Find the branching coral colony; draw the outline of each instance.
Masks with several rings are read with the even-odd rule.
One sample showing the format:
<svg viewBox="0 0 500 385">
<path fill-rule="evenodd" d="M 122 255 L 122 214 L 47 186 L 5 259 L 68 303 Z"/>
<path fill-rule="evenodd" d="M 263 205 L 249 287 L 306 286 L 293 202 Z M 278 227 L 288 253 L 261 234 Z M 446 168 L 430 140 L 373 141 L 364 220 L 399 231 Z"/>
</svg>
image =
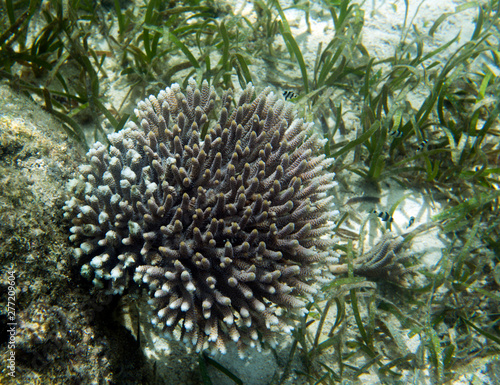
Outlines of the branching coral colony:
<svg viewBox="0 0 500 385">
<path fill-rule="evenodd" d="M 303 298 L 309 299 L 316 290 L 312 285 L 323 261 L 330 256 L 333 240 L 325 234 L 331 234 L 332 198 L 325 193 L 334 186 L 333 173 L 326 171 L 332 160 L 317 154 L 324 144 L 317 134 L 305 135 L 312 125 L 295 118 L 292 105 L 277 97 L 267 89 L 254 98 L 254 87 L 249 83 L 233 108 L 231 93 L 222 95 L 220 107 L 216 108 L 216 92 L 204 81 L 200 89 L 192 78 L 184 95 L 177 83 L 139 103 L 135 112 L 140 124 L 129 123 L 128 128 L 108 136 L 110 148 L 98 142 L 87 154 L 90 164 L 80 167 L 78 183 L 72 182 L 74 196 L 65 203 L 66 217 L 72 219 L 71 240 L 79 244 L 75 251 L 83 275 L 91 278 L 96 286 L 118 294 L 134 283 L 148 287 L 155 313 L 151 321 L 169 336 L 178 325 L 185 342 L 192 343 L 198 352 L 207 346 L 225 352 L 228 340 L 236 341 L 241 355 L 247 346 L 260 346 L 262 340 L 274 345 L 276 330 L 290 331 L 292 324 L 291 313 L 305 311 Z"/>
<path fill-rule="evenodd" d="M 385 232 L 382 236 L 378 243 L 369 251 L 358 257 L 352 261 L 354 274 L 372 278 L 376 278 L 394 282 L 406 287 L 410 286 L 408 279 L 412 274 L 415 274 L 416 266 L 406 267 L 403 263 L 410 259 L 410 254 L 402 252 L 405 241 L 405 237 L 400 235 L 395 237 L 391 232 Z M 330 265 L 329 269 L 331 273 L 336 275 L 348 273 L 348 263 L 342 264 Z"/>
</svg>

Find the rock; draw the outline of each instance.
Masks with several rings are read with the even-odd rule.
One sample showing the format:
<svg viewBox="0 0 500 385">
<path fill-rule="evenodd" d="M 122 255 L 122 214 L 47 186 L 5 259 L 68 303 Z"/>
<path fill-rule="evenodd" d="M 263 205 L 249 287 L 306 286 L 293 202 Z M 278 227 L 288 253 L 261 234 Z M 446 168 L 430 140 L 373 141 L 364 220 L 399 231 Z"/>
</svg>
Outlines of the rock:
<svg viewBox="0 0 500 385">
<path fill-rule="evenodd" d="M 4 357 L 13 357 L 11 366 L 0 374 L 0 384 L 24 383 L 69 384 L 143 383 L 146 377 L 142 356 L 133 352 L 135 342 L 128 331 L 113 320 L 109 313 L 113 305 L 113 297 L 96 298 L 90 295 L 90 287 L 74 268 L 68 229 L 69 225 L 62 220 L 66 184 L 83 157 L 83 149 L 67 138 L 61 124 L 25 97 L 17 94 L 5 85 L 0 85 L 0 264 L 3 268 L 0 273 L 0 287 L 7 295 L 2 296 L 0 320 L 5 332 L 11 327 L 15 334 L 13 345 L 1 344 L 0 351 Z"/>
</svg>

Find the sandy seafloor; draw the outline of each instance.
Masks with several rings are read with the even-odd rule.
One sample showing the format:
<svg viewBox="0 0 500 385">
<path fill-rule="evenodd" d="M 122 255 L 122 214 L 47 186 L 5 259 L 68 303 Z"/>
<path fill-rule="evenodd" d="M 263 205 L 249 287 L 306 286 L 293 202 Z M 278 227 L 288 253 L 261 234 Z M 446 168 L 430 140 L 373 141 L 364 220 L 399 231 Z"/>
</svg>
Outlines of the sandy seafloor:
<svg viewBox="0 0 500 385">
<path fill-rule="evenodd" d="M 338 175 L 345 182 L 339 184 L 335 192 L 340 210 L 351 210 L 353 219 L 345 226 L 356 233 L 364 222 L 366 236 L 363 248 L 367 249 L 379 239 L 380 231 L 372 212 L 388 211 L 397 201 L 401 201 L 393 215 L 392 231 L 395 235 L 404 233 L 430 222 L 432 216 L 440 212 L 441 205 L 419 191 L 401 188 L 395 183 L 381 183 L 381 191 L 372 191 L 382 199 L 376 204 L 363 203 L 347 208 L 340 206 L 350 198 L 370 194 L 366 187 L 354 175 Z M 473 7 L 449 16 L 437 30 L 432 38 L 426 34 L 438 15 L 448 12 L 453 13 L 459 5 L 466 4 L 466 0 L 448 0 L 420 1 L 408 0 L 409 5 L 407 27 L 410 40 L 412 32 L 410 26 L 415 25 L 425 38 L 425 49 L 429 51 L 438 47 L 460 34 L 460 40 L 439 56 L 444 57 L 470 38 L 474 30 L 474 19 L 477 15 L 477 8 Z M 372 57 L 382 59 L 393 55 L 395 47 L 400 43 L 405 15 L 405 0 L 372 0 L 364 3 L 365 18 L 362 43 Z M 146 358 L 155 365 L 158 378 L 163 378 L 166 384 L 179 385 L 184 384 L 184 365 L 193 363 L 193 359 L 183 347 L 160 338 L 147 321 L 147 308 L 141 310 L 141 348 Z M 310 70 L 315 60 L 318 43 L 327 44 L 333 32 L 331 16 L 311 1 L 311 33 L 308 32 L 303 12 L 292 10 L 284 11 Z M 245 385 L 263 385 L 269 382 L 286 356 L 278 358 L 268 353 L 251 352 L 249 357 L 242 362 L 232 348 L 226 355 L 216 355 L 215 359 L 233 371 L 243 380 Z M 411 252 L 421 256 L 420 261 L 432 270 L 441 256 L 441 251 L 448 243 L 435 228 L 424 232 L 412 241 Z M 344 118 L 347 130 L 346 138 L 352 138 L 359 124 L 357 117 L 361 107 L 344 94 L 339 94 L 339 98 L 343 98 Z M 466 369 L 453 384 L 467 384 L 472 383 L 493 384 L 485 369 L 485 363 L 478 362 L 473 369 Z M 110 105 L 118 106 L 127 92 L 127 84 L 110 70 L 106 86 L 110 97 Z M 416 372 L 403 370 L 399 383 L 432 384 L 432 376 L 426 368 Z M 252 3 L 243 1 L 228 2 L 236 13 L 247 17 L 252 21 L 255 17 Z M 298 67 L 282 74 L 273 74 L 283 77 L 282 88 L 300 85 L 301 76 Z M 407 97 L 414 107 L 420 104 L 426 95 L 426 88 L 419 88 Z M 354 383 L 377 384 L 381 379 L 370 371 L 357 378 Z M 135 333 L 135 322 L 129 308 L 124 305 L 123 314 L 124 324 Z M 415 352 L 421 342 L 418 336 L 411 338 L 404 335 L 404 343 L 410 352 Z M 233 384 L 231 380 L 212 370 L 213 384 Z M 255 86 L 259 89 L 265 86 L 266 81 L 257 77 L 259 70 L 255 65 L 250 67 L 255 77 Z M 285 384 L 306 383 L 303 377 L 291 377 Z M 287 348 L 280 350 L 284 355 L 288 353 Z M 290 343 L 290 339 L 283 341 L 284 346 Z M 282 5 L 286 9 L 287 2 L 283 0 Z M 110 68 L 119 64 L 110 62 Z M 414 223 L 408 223 L 413 216 Z M 106 42 L 96 42 L 98 46 Z M 339 136 L 335 139 L 346 139 Z"/>
</svg>

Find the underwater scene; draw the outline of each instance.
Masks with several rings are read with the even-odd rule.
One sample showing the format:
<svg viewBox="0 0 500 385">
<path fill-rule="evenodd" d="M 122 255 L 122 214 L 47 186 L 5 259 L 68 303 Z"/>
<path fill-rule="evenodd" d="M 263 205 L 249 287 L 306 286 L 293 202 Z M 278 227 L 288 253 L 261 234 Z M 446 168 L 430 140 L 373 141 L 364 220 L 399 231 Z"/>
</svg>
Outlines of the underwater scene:
<svg viewBox="0 0 500 385">
<path fill-rule="evenodd" d="M 500 384 L 500 2 L 496 0 L 58 0 L 0 0 L 0 349 L 2 360 L 0 384 L 292 385 L 347 384 Z"/>
</svg>

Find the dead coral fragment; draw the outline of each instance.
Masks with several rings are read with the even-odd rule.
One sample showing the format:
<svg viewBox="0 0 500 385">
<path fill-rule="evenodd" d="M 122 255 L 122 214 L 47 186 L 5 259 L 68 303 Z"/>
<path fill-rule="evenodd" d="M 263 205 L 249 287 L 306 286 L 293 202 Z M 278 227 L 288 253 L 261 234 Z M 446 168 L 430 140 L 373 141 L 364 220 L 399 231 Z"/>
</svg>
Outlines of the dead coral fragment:
<svg viewBox="0 0 500 385">
<path fill-rule="evenodd" d="M 110 292 L 120 293 L 135 282 L 148 288 L 151 296 L 150 302 L 156 309 L 152 322 L 169 336 L 179 325 L 183 340 L 193 344 L 198 352 L 207 345 L 224 352 L 227 341 L 235 340 L 241 350 L 246 346 L 260 346 L 259 335 L 272 344 L 275 325 L 289 331 L 288 310 L 302 309 L 307 298 L 316 291 L 311 285 L 318 272 L 318 262 L 330 255 L 331 242 L 320 237 L 330 232 L 331 200 L 325 192 L 334 185 L 333 174 L 326 171 L 332 161 L 319 153 L 323 144 L 317 135 L 305 136 L 311 125 L 294 118 L 293 106 L 278 98 L 267 89 L 255 98 L 253 85 L 249 84 L 234 106 L 231 93 L 223 94 L 220 108 L 216 109 L 216 93 L 205 81 L 200 90 L 192 79 L 185 95 L 176 84 L 139 103 L 136 112 L 139 125 L 131 123 L 128 128 L 108 136 L 111 147 L 96 143 L 88 153 L 89 164 L 79 169 L 86 188 L 67 201 L 65 209 L 73 223 L 71 240 L 78 243 L 75 253 L 82 266 L 82 273 L 92 279 L 98 287 L 108 286 Z"/>
</svg>

